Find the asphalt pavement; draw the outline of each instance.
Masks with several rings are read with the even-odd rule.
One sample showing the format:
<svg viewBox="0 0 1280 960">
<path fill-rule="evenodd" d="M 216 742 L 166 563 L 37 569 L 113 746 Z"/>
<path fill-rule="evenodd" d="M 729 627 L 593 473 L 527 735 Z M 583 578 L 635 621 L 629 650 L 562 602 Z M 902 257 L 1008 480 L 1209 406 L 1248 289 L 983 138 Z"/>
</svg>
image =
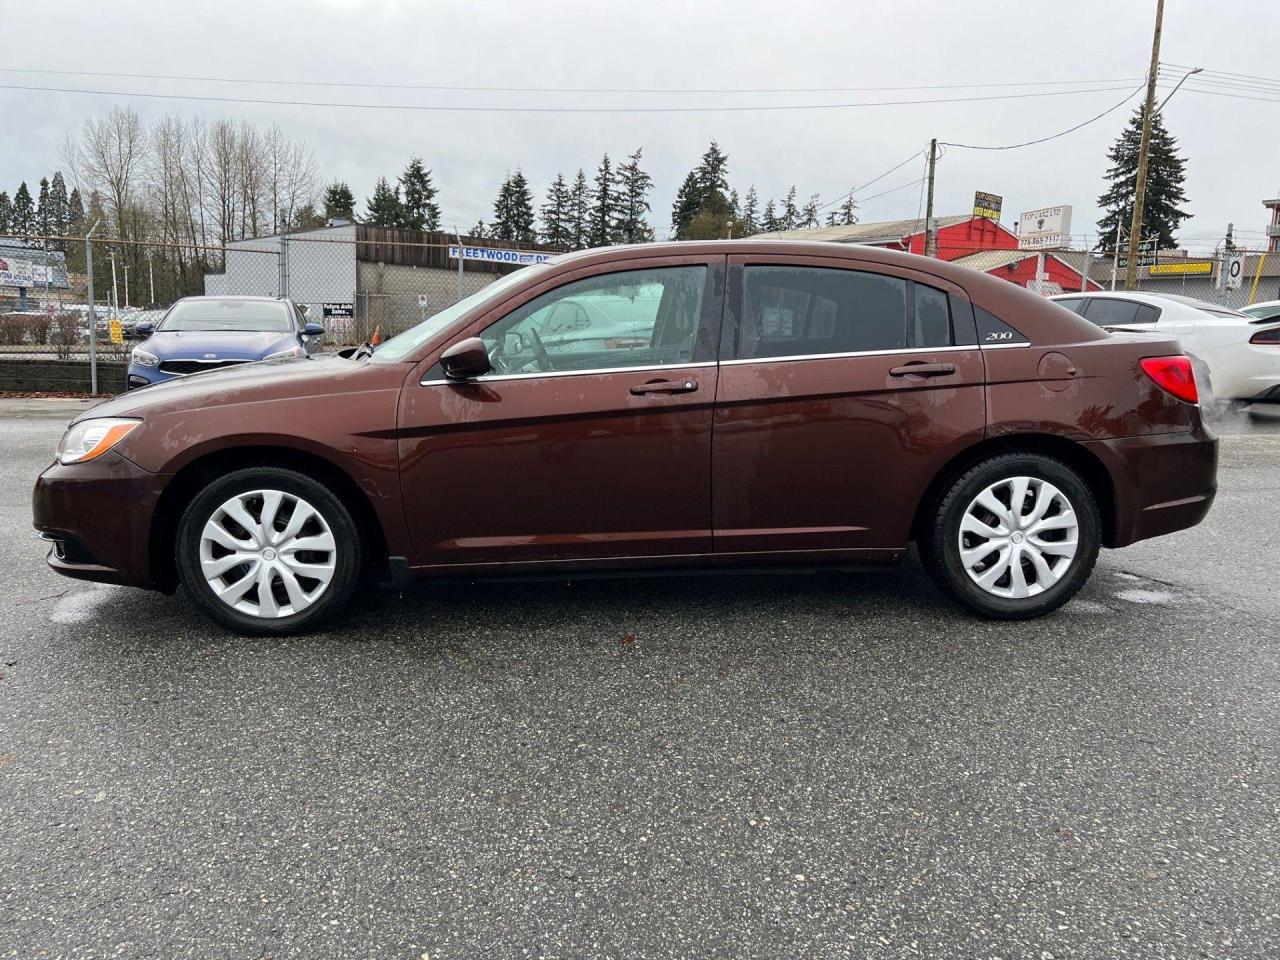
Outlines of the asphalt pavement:
<svg viewBox="0 0 1280 960">
<path fill-rule="evenodd" d="M 1280 641 L 1276 538 L 1280 525 L 1280 422 L 1224 421 L 1219 501 L 1200 528 L 1102 556 L 1092 582 L 1064 611 L 1032 623 L 988 624 L 949 606 L 913 563 L 882 573 L 430 586 L 368 595 L 333 629 L 316 637 L 249 641 L 214 628 L 177 597 L 72 582 L 48 572 L 30 526 L 30 489 L 69 415 L 62 405 L 0 406 L 0 957 L 521 958 L 1273 957 L 1280 955 Z"/>
</svg>

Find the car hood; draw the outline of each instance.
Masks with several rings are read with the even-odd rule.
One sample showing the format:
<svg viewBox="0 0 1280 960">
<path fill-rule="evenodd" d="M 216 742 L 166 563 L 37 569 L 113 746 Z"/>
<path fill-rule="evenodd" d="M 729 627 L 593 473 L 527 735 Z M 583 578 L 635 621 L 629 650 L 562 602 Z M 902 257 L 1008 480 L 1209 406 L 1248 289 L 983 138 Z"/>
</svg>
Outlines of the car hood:
<svg viewBox="0 0 1280 960">
<path fill-rule="evenodd" d="M 256 360 L 275 352 L 288 349 L 297 344 L 296 334 L 287 332 L 212 331 L 158 331 L 141 344 L 141 348 L 163 360 L 177 359 L 230 360 Z"/>
<path fill-rule="evenodd" d="M 367 360 L 351 361 L 332 353 L 316 357 L 306 357 L 257 362 L 205 372 L 162 382 L 127 392 L 85 411 L 77 420 L 101 417 L 145 417 L 149 414 L 257 402 L 269 402 L 286 398 L 322 395 L 370 388 L 370 381 L 377 380 L 376 388 L 396 386 L 402 381 L 408 366 L 397 363 L 370 364 Z"/>
</svg>

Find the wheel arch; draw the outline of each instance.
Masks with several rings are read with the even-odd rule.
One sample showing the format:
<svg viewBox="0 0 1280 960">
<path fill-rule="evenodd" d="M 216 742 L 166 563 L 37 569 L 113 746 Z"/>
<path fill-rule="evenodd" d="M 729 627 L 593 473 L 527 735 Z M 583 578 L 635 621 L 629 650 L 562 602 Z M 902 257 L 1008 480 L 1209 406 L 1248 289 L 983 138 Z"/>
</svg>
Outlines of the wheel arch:
<svg viewBox="0 0 1280 960">
<path fill-rule="evenodd" d="M 149 541 L 150 570 L 152 582 L 160 589 L 170 591 L 176 588 L 178 579 L 173 546 L 182 512 L 196 492 L 213 480 L 234 470 L 256 467 L 273 467 L 292 470 L 326 485 L 347 507 L 361 534 L 368 570 L 378 577 L 385 575 L 389 552 L 382 526 L 368 496 L 348 473 L 331 461 L 315 453 L 290 447 L 248 445 L 239 447 L 221 448 L 198 456 L 182 466 L 166 486 L 153 513 Z"/>
<path fill-rule="evenodd" d="M 974 464 L 995 455 L 1014 453 L 1040 454 L 1061 461 L 1079 473 L 1096 499 L 1102 521 L 1102 544 L 1112 546 L 1117 542 L 1118 506 L 1114 482 L 1104 463 L 1093 453 L 1080 443 L 1053 434 L 1019 433 L 985 438 L 954 455 L 935 475 L 918 501 L 911 527 L 911 539 L 919 540 L 932 508 L 937 503 L 947 486 Z"/>
</svg>

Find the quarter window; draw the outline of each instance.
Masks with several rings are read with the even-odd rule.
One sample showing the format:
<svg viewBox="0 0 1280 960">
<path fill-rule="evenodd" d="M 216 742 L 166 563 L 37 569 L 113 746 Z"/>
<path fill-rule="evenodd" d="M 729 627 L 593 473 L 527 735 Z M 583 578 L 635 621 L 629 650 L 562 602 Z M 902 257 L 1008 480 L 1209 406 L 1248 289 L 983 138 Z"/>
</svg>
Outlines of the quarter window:
<svg viewBox="0 0 1280 960">
<path fill-rule="evenodd" d="M 504 375 L 683 364 L 693 360 L 707 270 L 701 265 L 620 272 L 592 277 L 565 284 L 528 302 L 488 327 L 480 336 L 488 349 L 495 374 Z"/>
<path fill-rule="evenodd" d="M 743 269 L 742 305 L 733 357 L 743 359 L 903 350 L 918 347 L 950 346 L 954 341 L 948 298 L 944 292 L 899 278 L 862 271 L 796 266 L 748 266 Z"/>
</svg>

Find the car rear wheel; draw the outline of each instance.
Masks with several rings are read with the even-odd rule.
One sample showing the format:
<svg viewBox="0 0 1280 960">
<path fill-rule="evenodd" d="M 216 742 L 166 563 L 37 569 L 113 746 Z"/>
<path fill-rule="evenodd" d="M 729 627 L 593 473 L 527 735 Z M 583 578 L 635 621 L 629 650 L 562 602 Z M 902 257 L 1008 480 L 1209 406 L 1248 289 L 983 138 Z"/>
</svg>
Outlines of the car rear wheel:
<svg viewBox="0 0 1280 960">
<path fill-rule="evenodd" d="M 209 484 L 193 500 L 181 519 L 175 545 L 177 566 L 185 588 L 208 616 L 234 631 L 254 635 L 273 635 L 305 632 L 321 625 L 345 605 L 354 590 L 361 562 L 360 534 L 346 506 L 327 488 L 306 475 L 289 470 L 263 467 L 238 470 Z"/>
<path fill-rule="evenodd" d="M 949 484 L 932 509 L 928 528 L 919 545 L 924 566 L 941 589 L 967 607 L 989 617 L 1003 619 L 1033 618 L 1057 609 L 1077 593 L 1092 572 L 1100 545 L 1101 523 L 1096 501 L 1084 480 L 1065 463 L 1036 454 L 1004 454 L 976 464 Z"/>
</svg>

